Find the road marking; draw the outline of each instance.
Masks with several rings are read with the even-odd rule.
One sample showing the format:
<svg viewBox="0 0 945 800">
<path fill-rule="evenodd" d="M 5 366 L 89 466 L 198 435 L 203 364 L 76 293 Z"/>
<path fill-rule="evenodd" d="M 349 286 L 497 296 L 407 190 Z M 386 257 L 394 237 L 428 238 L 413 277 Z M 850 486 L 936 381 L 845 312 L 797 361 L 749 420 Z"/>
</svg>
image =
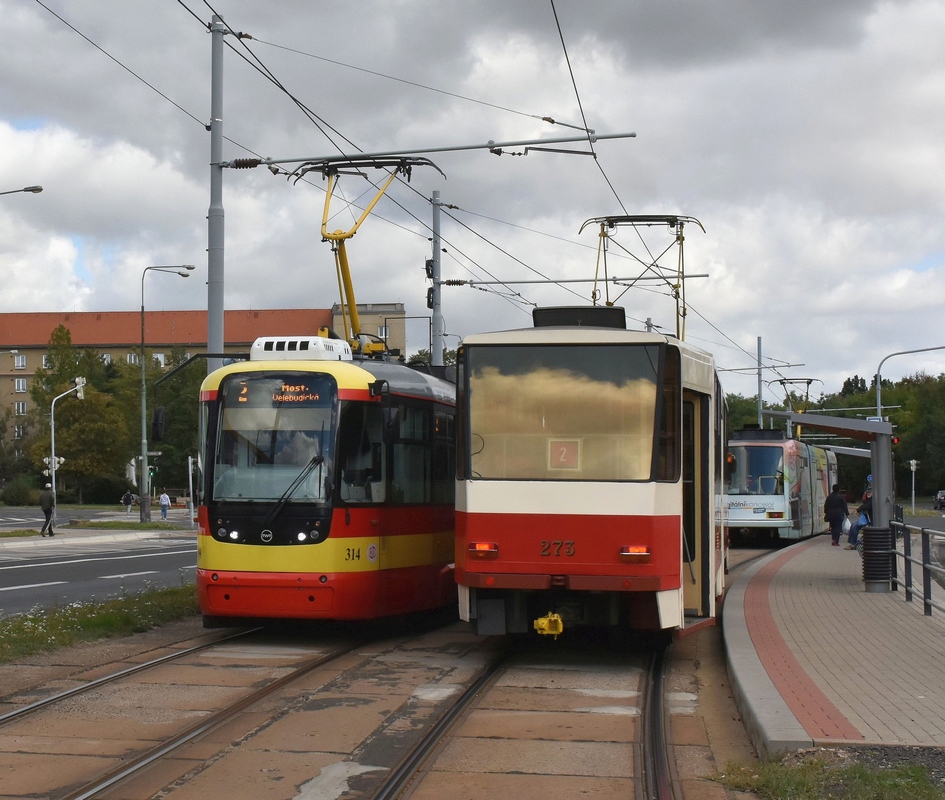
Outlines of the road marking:
<svg viewBox="0 0 945 800">
<path fill-rule="evenodd" d="M 24 585 L 7 587 L 0 587 L 0 592 L 37 588 L 56 585 L 60 585 L 66 583 L 65 581 L 55 581 L 53 582 L 41 583 Z"/>
<path fill-rule="evenodd" d="M 129 555 L 96 557 L 49 561 L 38 563 L 22 563 L 0 566 L 0 570 L 22 569 L 63 565 L 84 563 L 159 557 L 193 553 L 195 548 L 189 548 L 182 550 L 171 551 L 170 550 Z"/>
<path fill-rule="evenodd" d="M 144 575 L 157 574 L 157 571 L 142 571 L 144 572 L 128 573 L 112 575 L 100 576 L 99 575 L 99 579 L 117 579 L 122 578 L 135 577 Z"/>
</svg>

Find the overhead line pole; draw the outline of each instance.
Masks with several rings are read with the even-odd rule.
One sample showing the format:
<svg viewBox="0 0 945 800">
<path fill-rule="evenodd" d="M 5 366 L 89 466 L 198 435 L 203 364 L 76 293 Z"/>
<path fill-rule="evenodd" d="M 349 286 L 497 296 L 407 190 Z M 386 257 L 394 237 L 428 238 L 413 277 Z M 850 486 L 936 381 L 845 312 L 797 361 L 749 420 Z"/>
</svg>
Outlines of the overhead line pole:
<svg viewBox="0 0 945 800">
<path fill-rule="evenodd" d="M 210 27 L 212 40 L 211 77 L 210 160 L 210 204 L 208 212 L 208 314 L 207 318 L 208 332 L 207 350 L 211 353 L 224 353 L 224 249 L 223 164 L 223 40 L 227 27 L 219 16 L 213 15 Z M 208 359 L 208 373 L 222 366 L 222 359 Z"/>
<path fill-rule="evenodd" d="M 440 211 L 441 207 L 440 192 L 436 189 L 432 194 L 433 213 L 432 218 L 432 283 L 432 298 L 431 365 L 436 366 L 443 366 L 444 358 L 444 341 L 445 325 L 442 312 L 441 293 L 441 258 Z"/>
</svg>

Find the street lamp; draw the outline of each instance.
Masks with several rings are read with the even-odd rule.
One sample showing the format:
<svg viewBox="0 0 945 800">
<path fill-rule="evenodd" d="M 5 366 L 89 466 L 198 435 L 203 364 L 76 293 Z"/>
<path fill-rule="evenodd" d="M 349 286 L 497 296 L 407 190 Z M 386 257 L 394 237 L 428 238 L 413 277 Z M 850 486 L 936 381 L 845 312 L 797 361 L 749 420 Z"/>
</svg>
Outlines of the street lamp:
<svg viewBox="0 0 945 800">
<path fill-rule="evenodd" d="M 901 355 L 941 350 L 945 349 L 945 346 L 936 346 L 913 350 L 901 351 L 889 354 L 880 361 L 874 378 L 876 390 L 877 416 L 879 421 L 883 420 L 882 412 L 881 389 L 881 370 L 884 363 L 890 358 Z"/>
<path fill-rule="evenodd" d="M 29 186 L 21 189 L 11 190 L 0 192 L 0 195 L 4 195 L 23 192 L 36 194 L 43 191 L 43 186 Z"/>
<path fill-rule="evenodd" d="M 149 266 L 142 271 L 141 284 L 141 344 L 140 361 L 141 383 L 141 478 L 139 486 L 139 498 L 140 522 L 150 522 L 150 488 L 148 460 L 146 380 L 145 333 L 145 278 L 149 270 L 175 274 L 185 278 L 189 277 L 189 272 L 195 269 L 195 265 L 177 265 L 175 266 Z"/>
</svg>

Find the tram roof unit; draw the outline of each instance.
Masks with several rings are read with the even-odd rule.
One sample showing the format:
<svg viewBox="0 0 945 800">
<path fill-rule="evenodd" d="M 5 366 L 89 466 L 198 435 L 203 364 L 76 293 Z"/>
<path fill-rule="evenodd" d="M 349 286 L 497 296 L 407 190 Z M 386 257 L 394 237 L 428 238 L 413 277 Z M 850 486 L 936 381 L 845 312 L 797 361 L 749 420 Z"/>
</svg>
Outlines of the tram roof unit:
<svg viewBox="0 0 945 800">
<path fill-rule="evenodd" d="M 319 336 L 293 336 L 287 337 L 260 337 L 252 344 L 249 361 L 234 362 L 208 375 L 204 382 L 204 388 L 210 388 L 211 383 L 218 386 L 224 376 L 235 373 L 271 371 L 283 368 L 287 370 L 323 371 L 333 375 L 342 383 L 347 382 L 364 385 L 369 382 L 364 373 L 377 380 L 386 381 L 392 394 L 436 401 L 452 405 L 455 401 L 455 383 L 398 362 L 353 356 L 349 343 L 341 339 L 329 339 Z"/>
<path fill-rule="evenodd" d="M 258 337 L 251 346 L 250 361 L 302 360 L 323 361 L 352 361 L 352 349 L 349 343 L 341 339 L 332 339 L 319 336 L 290 336 L 286 337 Z"/>
</svg>

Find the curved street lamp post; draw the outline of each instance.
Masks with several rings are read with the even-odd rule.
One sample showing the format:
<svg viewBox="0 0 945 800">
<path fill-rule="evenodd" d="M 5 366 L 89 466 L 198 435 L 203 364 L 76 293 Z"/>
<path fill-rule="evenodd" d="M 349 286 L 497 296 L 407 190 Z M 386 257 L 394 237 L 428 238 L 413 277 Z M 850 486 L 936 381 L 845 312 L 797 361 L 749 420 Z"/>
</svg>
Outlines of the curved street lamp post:
<svg viewBox="0 0 945 800">
<path fill-rule="evenodd" d="M 29 186 L 19 189 L 0 192 L 0 195 L 5 195 L 17 193 L 31 193 L 35 194 L 39 193 L 43 191 L 43 187 L 38 185 L 34 186 Z"/>
<path fill-rule="evenodd" d="M 176 265 L 172 266 L 149 266 L 142 271 L 141 284 L 141 344 L 140 359 L 141 387 L 141 461 L 139 489 L 139 500 L 140 522 L 150 522 L 150 479 L 148 461 L 147 421 L 146 366 L 145 341 L 145 278 L 149 270 L 154 271 L 175 274 L 185 278 L 189 277 L 189 272 L 195 269 L 195 265 Z"/>
</svg>

